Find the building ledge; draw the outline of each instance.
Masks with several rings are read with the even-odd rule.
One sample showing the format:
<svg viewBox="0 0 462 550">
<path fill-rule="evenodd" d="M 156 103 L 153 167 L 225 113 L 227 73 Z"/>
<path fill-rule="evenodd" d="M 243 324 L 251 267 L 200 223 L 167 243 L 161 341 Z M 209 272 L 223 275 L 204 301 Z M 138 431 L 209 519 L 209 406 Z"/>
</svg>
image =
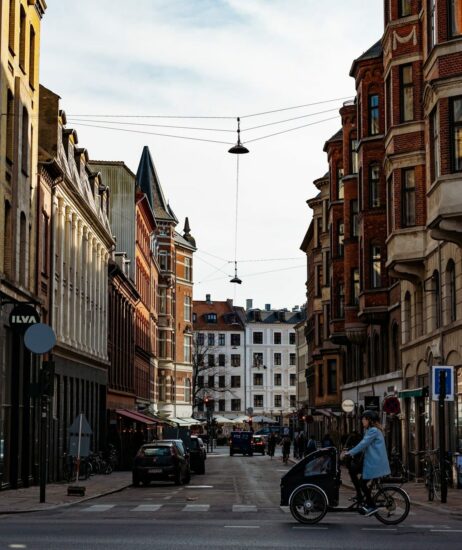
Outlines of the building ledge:
<svg viewBox="0 0 462 550">
<path fill-rule="evenodd" d="M 387 255 L 388 259 L 386 265 L 391 275 L 396 278 L 408 280 L 414 283 L 424 279 L 426 250 L 427 244 L 427 232 L 425 227 L 420 226 L 401 229 L 394 231 L 387 240 Z"/>
<path fill-rule="evenodd" d="M 386 374 L 380 375 L 373 377 L 356 381 L 341 385 L 340 389 L 343 390 L 353 389 L 359 386 L 364 386 L 369 385 L 373 383 L 385 382 L 391 380 L 397 379 L 401 379 L 403 374 L 402 370 L 398 370 Z"/>
<path fill-rule="evenodd" d="M 462 247 L 462 195 L 461 191 L 462 179 L 462 173 L 457 173 L 438 178 L 432 185 L 428 193 L 428 209 L 429 213 L 428 218 L 429 221 L 428 226 L 432 238 L 436 240 L 441 240 L 455 243 Z"/>
</svg>

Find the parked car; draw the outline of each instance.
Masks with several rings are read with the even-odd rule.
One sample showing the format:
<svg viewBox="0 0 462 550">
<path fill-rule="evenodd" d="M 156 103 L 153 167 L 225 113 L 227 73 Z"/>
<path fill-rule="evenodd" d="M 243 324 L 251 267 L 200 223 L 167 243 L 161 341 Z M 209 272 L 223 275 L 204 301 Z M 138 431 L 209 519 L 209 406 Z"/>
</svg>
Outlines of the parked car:
<svg viewBox="0 0 462 550">
<path fill-rule="evenodd" d="M 259 435 L 255 435 L 253 436 L 252 445 L 252 449 L 254 453 L 260 453 L 265 456 L 266 449 L 266 445 L 265 436 Z"/>
<path fill-rule="evenodd" d="M 140 483 L 147 485 L 154 480 L 173 481 L 177 485 L 185 484 L 189 483 L 191 475 L 189 461 L 185 455 L 174 442 L 159 441 L 142 445 L 134 459 L 133 469 L 132 473 L 134 486 L 139 486 Z"/>
<path fill-rule="evenodd" d="M 174 443 L 179 449 L 187 458 L 189 461 L 189 454 L 188 449 L 184 441 L 180 439 L 163 439 L 162 442 Z"/>
<path fill-rule="evenodd" d="M 230 457 L 237 453 L 242 453 L 240 454 L 252 456 L 253 454 L 252 444 L 253 436 L 253 432 L 246 432 L 243 431 L 239 432 L 231 432 L 230 437 Z"/>
<path fill-rule="evenodd" d="M 191 436 L 189 449 L 190 465 L 191 469 L 197 474 L 205 474 L 205 462 L 207 455 L 206 451 L 205 446 L 201 438 L 196 436 Z"/>
</svg>

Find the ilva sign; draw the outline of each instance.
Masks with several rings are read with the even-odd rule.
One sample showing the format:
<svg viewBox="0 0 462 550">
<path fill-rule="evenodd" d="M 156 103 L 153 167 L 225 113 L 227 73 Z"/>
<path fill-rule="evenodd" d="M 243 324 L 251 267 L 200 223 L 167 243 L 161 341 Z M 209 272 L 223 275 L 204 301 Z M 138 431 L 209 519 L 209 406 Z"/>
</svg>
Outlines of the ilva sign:
<svg viewBox="0 0 462 550">
<path fill-rule="evenodd" d="M 10 326 L 14 331 L 22 334 L 32 325 L 36 324 L 40 322 L 40 318 L 39 314 L 34 307 L 28 304 L 19 304 L 15 305 L 10 314 L 9 318 L 9 322 Z"/>
</svg>

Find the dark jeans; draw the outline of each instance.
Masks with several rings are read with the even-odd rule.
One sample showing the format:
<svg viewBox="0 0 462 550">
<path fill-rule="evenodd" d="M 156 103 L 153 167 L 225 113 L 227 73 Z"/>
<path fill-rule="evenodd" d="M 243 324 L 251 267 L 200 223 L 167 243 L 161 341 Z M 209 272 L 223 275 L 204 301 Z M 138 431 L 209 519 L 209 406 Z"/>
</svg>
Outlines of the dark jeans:
<svg viewBox="0 0 462 550">
<path fill-rule="evenodd" d="M 370 486 L 368 484 L 370 480 L 366 480 L 359 477 L 359 473 L 354 470 L 350 469 L 349 470 L 350 477 L 355 488 L 358 500 L 362 500 L 364 495 L 367 506 L 374 507 L 374 503 L 372 499 Z"/>
</svg>

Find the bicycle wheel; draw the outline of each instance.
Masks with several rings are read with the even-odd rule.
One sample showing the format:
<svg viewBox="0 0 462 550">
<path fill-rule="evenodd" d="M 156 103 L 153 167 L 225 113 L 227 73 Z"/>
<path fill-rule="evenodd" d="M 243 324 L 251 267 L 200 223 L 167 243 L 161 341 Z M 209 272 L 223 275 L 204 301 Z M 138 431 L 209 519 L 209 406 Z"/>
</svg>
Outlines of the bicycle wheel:
<svg viewBox="0 0 462 550">
<path fill-rule="evenodd" d="M 327 504 L 326 497 L 320 489 L 314 486 L 302 486 L 294 491 L 290 500 L 290 510 L 294 518 L 300 523 L 313 524 L 318 523 L 325 515 L 327 511 Z"/>
<path fill-rule="evenodd" d="M 388 486 L 386 487 L 381 487 L 373 497 L 375 505 L 378 509 L 375 515 L 376 518 L 381 522 L 388 525 L 395 525 L 402 522 L 406 518 L 409 513 L 410 507 L 410 501 L 406 492 L 398 486 Z"/>
</svg>

